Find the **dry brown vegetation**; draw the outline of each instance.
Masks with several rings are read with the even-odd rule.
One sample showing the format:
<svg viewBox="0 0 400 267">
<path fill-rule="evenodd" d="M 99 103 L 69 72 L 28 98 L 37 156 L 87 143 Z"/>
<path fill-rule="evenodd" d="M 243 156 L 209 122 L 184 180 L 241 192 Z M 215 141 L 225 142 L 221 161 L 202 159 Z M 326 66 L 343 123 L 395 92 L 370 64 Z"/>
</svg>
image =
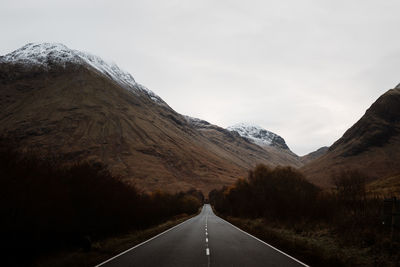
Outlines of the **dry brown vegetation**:
<svg viewBox="0 0 400 267">
<path fill-rule="evenodd" d="M 58 155 L 65 155 L 65 159 L 72 162 L 79 161 L 101 162 L 114 174 L 144 190 L 151 191 L 158 189 L 166 190 L 172 193 L 188 190 L 193 187 L 200 189 L 207 193 L 215 187 L 232 184 L 256 163 L 285 164 L 295 164 L 297 160 L 295 156 L 275 149 L 266 150 L 224 129 L 214 125 L 203 128 L 198 128 L 187 121 L 185 117 L 176 112 L 165 103 L 153 101 L 145 92 L 134 88 L 126 88 L 89 67 L 71 64 L 65 68 L 54 66 L 47 70 L 39 68 L 29 68 L 23 65 L 0 63 L 0 134 L 7 134 L 19 139 L 22 145 L 45 151 L 51 150 Z"/>
<path fill-rule="evenodd" d="M 345 171 L 332 178 L 336 189 L 330 192 L 323 191 L 306 180 L 304 176 L 296 170 L 288 167 L 280 167 L 273 169 L 260 165 L 250 172 L 247 179 L 241 179 L 231 187 L 211 191 L 209 195 L 210 202 L 218 213 L 262 238 L 286 249 L 301 259 L 312 265 L 338 266 L 343 265 L 394 265 L 400 256 L 396 249 L 399 245 L 398 240 L 392 240 L 388 229 L 382 225 L 383 199 L 377 198 L 368 198 L 366 192 L 366 182 L 369 178 L 360 171 Z"/>
<path fill-rule="evenodd" d="M 40 255 L 66 248 L 79 247 L 90 250 L 92 242 L 109 236 L 128 231 L 143 229 L 159 224 L 179 214 L 193 214 L 197 212 L 203 201 L 202 193 L 196 190 L 173 194 L 158 191 L 150 194 L 140 192 L 135 188 L 124 183 L 117 177 L 113 177 L 102 165 L 93 165 L 86 163 L 80 163 L 65 165 L 60 159 L 52 158 L 46 158 L 46 155 L 29 154 L 18 152 L 13 144 L 7 140 L 1 140 L 0 151 L 0 212 L 3 218 L 0 222 L 1 250 L 6 256 L 4 260 L 7 264 L 22 265 L 28 264 L 31 260 Z"/>
<path fill-rule="evenodd" d="M 367 173 L 371 179 L 378 179 L 384 177 L 389 177 L 399 175 L 400 171 L 400 166 L 399 162 L 400 154 L 400 88 L 395 88 L 388 91 L 376 100 L 366 112 L 363 117 L 344 133 L 344 135 L 331 146 L 326 154 L 301 168 L 311 182 L 325 188 L 333 187 L 331 176 L 339 173 L 343 170 L 359 169 Z"/>
<path fill-rule="evenodd" d="M 373 196 L 385 197 L 400 196 L 400 175 L 395 175 L 397 176 L 392 176 L 379 179 L 371 182 L 367 184 L 367 191 L 368 195 Z"/>
</svg>

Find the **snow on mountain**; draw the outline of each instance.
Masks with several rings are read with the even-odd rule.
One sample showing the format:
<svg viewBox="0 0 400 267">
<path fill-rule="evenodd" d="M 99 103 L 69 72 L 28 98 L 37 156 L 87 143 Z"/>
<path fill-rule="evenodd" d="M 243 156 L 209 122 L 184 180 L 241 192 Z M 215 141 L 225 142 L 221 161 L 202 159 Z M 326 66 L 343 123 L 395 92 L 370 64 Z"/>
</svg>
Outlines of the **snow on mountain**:
<svg viewBox="0 0 400 267">
<path fill-rule="evenodd" d="M 227 128 L 227 130 L 237 132 L 241 136 L 260 146 L 273 146 L 285 149 L 289 149 L 285 142 L 285 141 L 282 137 L 259 126 L 247 123 L 241 123 L 233 125 Z"/>
<path fill-rule="evenodd" d="M 198 118 L 190 117 L 192 116 L 183 115 L 187 122 L 192 125 L 197 127 L 206 128 L 214 126 L 212 125 L 208 122 L 204 120 Z"/>
<path fill-rule="evenodd" d="M 139 91 L 143 92 L 151 99 L 155 102 L 161 104 L 166 104 L 162 99 L 153 92 L 135 81 L 131 74 L 121 69 L 114 63 L 107 62 L 99 57 L 92 54 L 71 49 L 62 44 L 56 43 L 30 43 L 6 55 L 0 57 L 0 62 L 10 63 L 11 62 L 31 66 L 39 66 L 46 69 L 50 69 L 54 64 L 65 68 L 68 64 L 76 64 L 90 67 L 100 73 L 113 80 L 128 90 L 134 93 Z"/>
</svg>

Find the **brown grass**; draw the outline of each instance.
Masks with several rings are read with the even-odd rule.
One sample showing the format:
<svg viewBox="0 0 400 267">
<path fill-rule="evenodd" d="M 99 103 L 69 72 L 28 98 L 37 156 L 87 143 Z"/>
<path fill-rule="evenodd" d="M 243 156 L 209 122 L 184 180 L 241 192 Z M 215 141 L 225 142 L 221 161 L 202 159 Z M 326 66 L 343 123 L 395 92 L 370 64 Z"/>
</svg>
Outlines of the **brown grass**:
<svg viewBox="0 0 400 267">
<path fill-rule="evenodd" d="M 389 227 L 382 225 L 383 199 L 367 197 L 365 183 L 367 176 L 359 171 L 344 171 L 333 179 L 337 189 L 330 191 L 320 191 L 308 183 L 298 171 L 290 168 L 281 168 L 271 169 L 261 165 L 250 171 L 248 179 L 240 180 L 232 187 L 210 192 L 209 198 L 217 213 L 227 218 L 247 231 L 298 257 L 311 265 L 322 266 L 395 266 L 400 259 L 399 247 L 400 239 L 395 235 L 391 235 Z"/>
<path fill-rule="evenodd" d="M 372 253 L 370 248 L 363 248 L 355 246 L 344 245 L 340 240 L 335 232 L 325 225 L 320 225 L 317 227 L 308 228 L 303 225 L 291 226 L 287 226 L 269 223 L 267 221 L 260 219 L 255 220 L 231 217 L 226 217 L 226 219 L 243 230 L 252 234 L 283 251 L 311 266 L 377 266 L 391 266 L 394 262 L 390 263 L 390 258 Z"/>
<path fill-rule="evenodd" d="M 248 168 L 259 162 L 278 164 L 290 164 L 296 161 L 296 156 L 278 151 L 267 151 L 217 126 L 198 129 L 187 122 L 185 118 L 166 105 L 160 105 L 154 102 L 143 92 L 132 93 L 106 77 L 83 67 L 69 67 L 65 69 L 56 69 L 49 72 L 37 70 L 24 71 L 22 67 L 18 68 L 12 65 L 0 64 L 0 71 L 2 83 L 0 93 L 0 133 L 12 135 L 22 141 L 24 146 L 64 155 L 70 161 L 82 161 L 100 162 L 107 166 L 112 173 L 121 176 L 138 188 L 148 191 L 161 190 L 171 192 L 186 191 L 193 187 L 200 189 L 205 193 L 216 187 L 232 184 L 237 178 L 245 175 Z"/>
<path fill-rule="evenodd" d="M 367 185 L 367 191 L 368 195 L 373 196 L 377 196 L 389 198 L 394 196 L 399 197 L 400 197 L 400 175 L 396 175 L 398 176 L 393 176 L 376 180 L 368 184 Z"/>
</svg>

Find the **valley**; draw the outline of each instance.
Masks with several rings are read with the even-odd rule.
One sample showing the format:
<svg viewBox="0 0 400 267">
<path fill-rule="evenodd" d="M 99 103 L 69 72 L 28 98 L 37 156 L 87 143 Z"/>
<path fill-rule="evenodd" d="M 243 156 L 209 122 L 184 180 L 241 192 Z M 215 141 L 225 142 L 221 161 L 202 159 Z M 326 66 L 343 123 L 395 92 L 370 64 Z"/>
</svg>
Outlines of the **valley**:
<svg viewBox="0 0 400 267">
<path fill-rule="evenodd" d="M 383 199 L 399 195 L 400 153 L 400 85 L 389 90 L 376 100 L 360 119 L 335 142 L 303 156 L 295 155 L 283 137 L 253 123 L 240 122 L 226 128 L 179 113 L 154 92 L 137 82 L 134 77 L 117 66 L 89 53 L 71 49 L 62 44 L 46 43 L 30 43 L 0 58 L 0 130 L 1 184 L 2 194 L 6 199 L 1 208 L 7 217 L 2 226 L 11 263 L 19 257 L 13 254 L 20 245 L 33 260 L 41 253 L 52 253 L 51 248 L 80 250 L 78 254 L 92 263 L 100 264 L 102 259 L 105 266 L 126 266 L 133 262 L 142 265 L 156 266 L 159 259 L 174 266 L 189 265 L 194 262 L 204 266 L 229 264 L 234 256 L 241 265 L 260 266 L 269 261 L 276 265 L 306 265 L 298 259 L 329 266 L 378 263 L 385 264 L 396 262 L 396 255 L 390 249 L 400 243 L 392 236 L 391 241 L 380 219 Z M 108 254 L 99 246 L 118 235 L 129 236 L 117 242 L 136 245 L 117 257 Z M 142 233 L 149 231 L 157 235 L 141 244 L 131 231 Z M 111 243 L 109 252 L 121 252 L 117 245 Z M 171 250 L 178 254 L 192 255 L 186 257 L 171 256 Z M 279 249 L 290 250 L 296 258 L 291 257 Z M 278 250 L 266 242 L 271 241 L 278 244 Z M 367 257 L 363 247 L 373 250 Z M 148 258 L 155 250 L 159 258 Z M 169 229 L 177 221 L 183 223 Z M 184 242 L 186 246 L 172 246 Z M 227 220 L 240 227 L 232 226 Z"/>
</svg>

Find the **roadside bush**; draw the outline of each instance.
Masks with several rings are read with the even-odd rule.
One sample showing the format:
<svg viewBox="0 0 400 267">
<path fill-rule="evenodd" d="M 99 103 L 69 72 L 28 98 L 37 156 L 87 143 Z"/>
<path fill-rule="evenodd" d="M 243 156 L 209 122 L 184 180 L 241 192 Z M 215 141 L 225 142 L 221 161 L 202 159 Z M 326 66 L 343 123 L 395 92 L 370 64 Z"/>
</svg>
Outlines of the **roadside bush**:
<svg viewBox="0 0 400 267">
<path fill-rule="evenodd" d="M 271 169 L 264 165 L 258 165 L 254 170 L 250 171 L 247 179 L 240 179 L 231 187 L 211 191 L 209 196 L 210 202 L 218 212 L 235 216 L 242 217 L 263 218 L 271 220 L 290 220 L 294 218 L 300 220 L 313 217 L 315 213 L 320 191 L 317 187 L 305 180 L 302 174 L 296 170 L 290 167 L 279 167 Z"/>
<path fill-rule="evenodd" d="M 365 183 L 369 178 L 360 171 L 352 170 L 342 172 L 332 178 L 336 187 L 334 191 L 323 191 L 307 181 L 299 171 L 289 167 L 279 167 L 272 169 L 264 165 L 260 165 L 250 171 L 247 179 L 240 179 L 233 186 L 211 191 L 209 195 L 210 202 L 218 213 L 223 215 L 244 218 L 262 218 L 266 222 L 275 222 L 283 224 L 296 230 L 297 228 L 317 226 L 322 223 L 335 232 L 341 240 L 348 244 L 358 244 L 372 245 L 379 241 L 379 236 L 383 238 L 385 234 L 381 223 L 383 202 L 381 198 L 366 198 Z"/>
<path fill-rule="evenodd" d="M 100 164 L 79 163 L 66 165 L 61 161 L 56 159 L 46 159 L 44 155 L 20 153 L 16 144 L 3 139 L 0 143 L 0 207 L 1 219 L 0 223 L 1 249 L 11 264 L 22 265 L 21 260 L 28 260 L 40 254 L 63 248 L 76 247 L 90 248 L 90 241 L 130 230 L 148 228 L 180 214 L 195 214 L 202 204 L 200 194 L 195 190 L 173 194 L 158 192 L 151 194 L 140 193 L 135 187 L 128 185 L 110 174 L 105 167 Z"/>
<path fill-rule="evenodd" d="M 332 194 L 335 199 L 334 211 L 335 217 L 331 223 L 336 227 L 337 231 L 341 233 L 341 236 L 349 241 L 358 242 L 360 238 L 362 243 L 374 243 L 376 238 L 373 237 L 383 230 L 381 225 L 382 209 L 383 203 L 382 199 L 376 198 L 367 198 L 366 189 L 366 181 L 369 179 L 367 175 L 358 170 L 346 170 L 332 177 L 332 180 L 335 186 L 335 189 Z"/>
</svg>

